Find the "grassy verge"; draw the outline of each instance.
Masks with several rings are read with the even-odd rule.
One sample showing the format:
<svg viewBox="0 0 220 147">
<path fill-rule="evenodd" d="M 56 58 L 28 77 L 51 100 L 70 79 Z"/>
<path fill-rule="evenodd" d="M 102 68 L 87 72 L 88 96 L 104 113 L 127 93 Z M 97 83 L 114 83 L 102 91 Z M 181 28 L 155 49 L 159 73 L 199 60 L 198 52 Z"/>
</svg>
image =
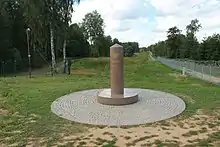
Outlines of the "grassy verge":
<svg viewBox="0 0 220 147">
<path fill-rule="evenodd" d="M 50 106 L 53 101 L 61 96 L 76 91 L 97 88 L 109 87 L 109 60 L 106 58 L 89 58 L 76 60 L 75 61 L 72 66 L 72 76 L 62 75 L 58 75 L 54 77 L 36 76 L 31 79 L 24 77 L 4 78 L 0 78 L 0 142 L 9 144 L 18 143 L 25 146 L 30 138 L 44 138 L 49 145 L 54 140 L 58 140 L 61 134 L 71 134 L 85 131 L 86 127 L 82 125 L 67 121 L 58 117 L 51 113 Z M 213 85 L 194 78 L 184 77 L 177 72 L 155 61 L 148 61 L 147 55 L 142 54 L 132 58 L 125 58 L 125 87 L 131 87 L 146 88 L 164 91 L 177 95 L 184 99 L 187 105 L 187 109 L 182 115 L 187 116 L 193 114 L 199 109 L 203 109 L 210 112 L 218 108 L 220 101 L 219 97 L 220 93 L 219 87 Z"/>
</svg>

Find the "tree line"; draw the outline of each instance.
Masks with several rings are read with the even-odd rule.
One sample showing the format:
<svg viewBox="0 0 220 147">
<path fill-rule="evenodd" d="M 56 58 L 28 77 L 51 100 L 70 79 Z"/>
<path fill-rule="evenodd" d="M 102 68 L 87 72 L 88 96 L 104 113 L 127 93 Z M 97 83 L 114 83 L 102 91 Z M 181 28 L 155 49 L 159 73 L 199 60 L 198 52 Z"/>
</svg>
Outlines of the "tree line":
<svg viewBox="0 0 220 147">
<path fill-rule="evenodd" d="M 118 43 L 124 46 L 125 56 L 132 56 L 135 52 L 139 52 L 139 44 L 136 42 L 121 42 L 116 38 L 112 39 L 111 35 L 106 36 L 104 30 L 105 23 L 101 15 L 96 10 L 86 14 L 81 23 L 72 23 L 70 18 L 74 17 L 74 13 L 73 6 L 76 4 L 80 4 L 80 0 L 42 0 L 38 1 L 28 0 L 0 0 L 0 61 L 0 68 L 7 65 L 12 71 L 15 67 L 17 70 L 26 69 L 29 65 L 28 60 L 30 56 L 32 68 L 36 68 L 41 67 L 47 64 L 51 65 L 53 72 L 56 72 L 58 60 L 63 60 L 64 64 L 68 57 L 82 58 L 83 57 L 105 57 L 109 56 L 109 47 L 115 43 Z M 30 55 L 29 57 L 28 48 L 28 42 L 29 43 Z M 16 61 L 16 67 L 12 66 L 15 61 Z"/>
<path fill-rule="evenodd" d="M 203 61 L 208 60 L 220 60 L 220 34 L 216 33 L 210 36 L 206 37 L 203 38 L 201 42 L 199 42 L 196 36 L 196 34 L 202 27 L 202 26 L 198 19 L 193 19 L 186 27 L 186 34 L 183 34 L 181 30 L 176 26 L 169 28 L 167 32 L 167 39 L 163 41 L 160 41 L 147 47 L 147 50 L 149 50 L 153 52 L 155 56 L 159 56 L 168 58 L 177 59 L 177 58 L 182 59 L 187 59 Z"/>
</svg>

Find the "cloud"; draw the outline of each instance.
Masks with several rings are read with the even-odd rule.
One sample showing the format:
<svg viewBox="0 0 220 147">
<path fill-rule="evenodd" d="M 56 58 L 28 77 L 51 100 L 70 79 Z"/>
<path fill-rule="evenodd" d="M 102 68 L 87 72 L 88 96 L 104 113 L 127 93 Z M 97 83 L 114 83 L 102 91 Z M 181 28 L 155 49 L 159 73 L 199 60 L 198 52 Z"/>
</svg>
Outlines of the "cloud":
<svg viewBox="0 0 220 147">
<path fill-rule="evenodd" d="M 128 27 L 126 28 L 124 27 L 118 27 L 120 28 L 116 28 L 115 31 L 118 32 L 125 32 L 130 30 L 132 28 Z"/>
<path fill-rule="evenodd" d="M 155 7 L 157 14 L 155 15 L 157 24 L 155 28 L 152 30 L 155 32 L 159 32 L 163 33 L 171 27 L 176 26 L 180 28 L 184 32 L 186 31 L 185 27 L 189 24 L 191 20 L 197 18 L 200 22 L 202 24 L 202 28 L 201 28 L 199 33 L 197 33 L 197 37 L 201 40 L 204 36 L 209 35 L 211 35 L 216 32 L 219 32 L 220 23 L 220 19 L 218 19 L 218 14 L 220 14 L 220 1 L 218 0 L 167 0 L 166 3 L 162 4 L 157 0 L 150 0 L 150 3 Z"/>
<path fill-rule="evenodd" d="M 220 20 L 217 15 L 220 14 L 220 0 L 166 0 L 164 3 L 160 0 L 83 0 L 79 5 L 75 7 L 72 20 L 73 23 L 77 23 L 81 21 L 85 14 L 94 10 L 97 10 L 102 16 L 105 22 L 105 31 L 106 35 L 110 35 L 114 38 L 117 38 L 122 41 L 138 41 L 141 46 L 146 46 L 166 38 L 166 31 L 171 27 L 176 26 L 185 32 L 185 27 L 189 24 L 191 20 L 197 18 L 200 22 L 202 24 L 202 28 L 199 33 L 197 33 L 198 38 L 201 39 L 206 35 L 211 35 L 216 32 L 219 32 L 220 24 Z"/>
</svg>

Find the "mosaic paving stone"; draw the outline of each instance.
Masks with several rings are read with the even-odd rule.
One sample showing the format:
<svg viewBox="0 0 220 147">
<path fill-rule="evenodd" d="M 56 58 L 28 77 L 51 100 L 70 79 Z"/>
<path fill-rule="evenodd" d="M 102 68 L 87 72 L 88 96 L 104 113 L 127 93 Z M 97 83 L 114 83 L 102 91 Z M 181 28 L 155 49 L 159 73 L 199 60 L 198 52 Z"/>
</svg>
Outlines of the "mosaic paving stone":
<svg viewBox="0 0 220 147">
<path fill-rule="evenodd" d="M 112 106 L 99 104 L 97 101 L 97 94 L 105 89 L 95 89 L 83 91 L 79 91 L 71 94 L 66 95 L 57 99 L 57 100 L 52 103 L 51 108 L 52 112 L 61 117 L 72 121 L 85 124 L 98 125 L 116 126 L 127 125 L 134 125 L 150 123 L 158 121 L 167 119 L 178 115 L 183 112 L 185 108 L 185 104 L 183 100 L 171 94 L 163 92 L 145 89 L 133 88 L 125 88 L 128 90 L 134 91 L 138 93 L 139 97 L 139 102 L 130 105 L 118 106 Z"/>
</svg>

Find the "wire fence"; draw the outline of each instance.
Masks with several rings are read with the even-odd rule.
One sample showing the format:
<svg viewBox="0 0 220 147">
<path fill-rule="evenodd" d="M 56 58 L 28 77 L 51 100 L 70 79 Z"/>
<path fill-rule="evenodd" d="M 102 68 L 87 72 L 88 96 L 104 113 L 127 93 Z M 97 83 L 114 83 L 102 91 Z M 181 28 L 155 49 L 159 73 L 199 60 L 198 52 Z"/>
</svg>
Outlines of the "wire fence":
<svg viewBox="0 0 220 147">
<path fill-rule="evenodd" d="M 220 85 L 220 61 L 198 61 L 183 59 L 170 59 L 159 57 L 157 57 L 157 60 L 166 65 L 174 69 L 181 70 L 183 74 L 186 73 L 190 75 L 201 79 L 215 84 Z"/>
<path fill-rule="evenodd" d="M 45 64 L 38 68 L 31 64 L 30 72 L 29 69 L 29 65 L 26 65 L 29 62 L 25 60 L 21 64 L 21 61 L 11 60 L 7 60 L 1 61 L 0 59 L 0 78 L 3 77 L 9 77 L 26 76 L 53 76 L 54 74 L 52 70 L 52 68 L 51 63 L 47 62 L 47 64 Z M 64 64 L 61 58 L 56 61 L 56 74 L 60 74 L 64 73 Z M 75 57 L 76 58 L 70 58 L 73 60 L 79 59 Z M 26 64 L 24 64 L 25 62 Z"/>
<path fill-rule="evenodd" d="M 29 76 L 29 74 L 28 65 L 26 65 L 22 63 L 20 62 L 22 61 L 12 60 L 2 60 L 4 61 L 0 61 L 0 77 L 7 77 L 16 76 L 14 77 L 19 76 Z M 41 68 L 37 68 L 33 69 L 31 67 L 31 74 L 33 75 L 44 74 L 48 74 L 46 75 L 50 74 L 51 70 L 51 66 L 49 65 L 45 65 L 45 66 Z"/>
<path fill-rule="evenodd" d="M 16 73 L 18 69 L 19 70 L 20 69 L 19 65 L 18 65 L 16 60 L 9 60 L 5 61 L 0 61 L 0 76 L 5 76 L 7 74 Z"/>
</svg>

